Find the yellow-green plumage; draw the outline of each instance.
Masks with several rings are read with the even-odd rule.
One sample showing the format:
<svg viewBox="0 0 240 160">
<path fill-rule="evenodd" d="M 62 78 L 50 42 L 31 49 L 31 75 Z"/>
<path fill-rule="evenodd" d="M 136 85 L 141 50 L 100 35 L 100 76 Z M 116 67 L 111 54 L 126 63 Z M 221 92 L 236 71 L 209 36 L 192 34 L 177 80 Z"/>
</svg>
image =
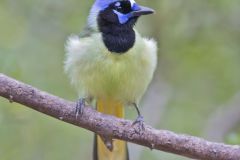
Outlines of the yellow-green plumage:
<svg viewBox="0 0 240 160">
<path fill-rule="evenodd" d="M 77 36 L 71 36 L 66 45 L 66 50 L 67 54 L 65 64 L 65 69 L 69 76 L 73 84 L 77 88 L 80 97 L 92 97 L 96 99 L 110 99 L 122 102 L 123 103 L 138 103 L 145 91 L 152 78 L 157 62 L 157 49 L 155 41 L 143 38 L 136 31 L 136 39 L 134 47 L 124 54 L 118 54 L 109 52 L 107 48 L 104 45 L 102 41 L 101 33 L 94 33 L 88 37 L 80 38 Z"/>
<path fill-rule="evenodd" d="M 85 31 L 78 36 L 71 36 L 68 40 L 66 46 L 66 54 L 65 69 L 69 76 L 73 84 L 78 91 L 80 99 L 84 98 L 94 98 L 96 101 L 96 107 L 99 112 L 116 116 L 120 118 L 124 118 L 124 106 L 130 104 L 134 105 L 138 112 L 138 117 L 135 122 L 142 124 L 142 117 L 137 107 L 137 105 L 151 80 L 156 67 L 157 59 L 157 49 L 155 41 L 141 37 L 137 31 L 132 29 L 140 16 L 155 13 L 151 8 L 138 5 L 134 0 L 95 0 L 90 12 L 87 25 Z M 127 146 L 126 142 L 114 139 L 111 151 L 107 149 L 100 136 L 95 136 L 93 160 L 129 160 Z M 77 115 L 79 107 L 77 104 Z"/>
<path fill-rule="evenodd" d="M 156 67 L 157 59 L 157 49 L 155 41 L 143 38 L 135 30 L 136 36 L 136 41 L 134 47 L 124 54 L 110 53 L 103 43 L 101 33 L 94 33 L 87 37 L 81 38 L 77 36 L 71 36 L 67 42 L 66 47 L 66 52 L 67 52 L 65 64 L 65 69 L 69 76 L 73 84 L 79 92 L 79 97 L 82 98 L 93 97 L 97 102 L 97 110 L 106 114 L 111 114 L 121 118 L 124 116 L 124 105 L 131 103 L 135 103 L 137 104 L 144 93 L 151 80 Z M 113 144 L 114 148 L 112 152 L 109 151 L 101 140 L 99 136 L 97 136 L 97 152 L 95 156 L 97 156 L 96 160 L 124 160 L 128 159 L 126 144 L 126 142 L 115 140 Z"/>
</svg>

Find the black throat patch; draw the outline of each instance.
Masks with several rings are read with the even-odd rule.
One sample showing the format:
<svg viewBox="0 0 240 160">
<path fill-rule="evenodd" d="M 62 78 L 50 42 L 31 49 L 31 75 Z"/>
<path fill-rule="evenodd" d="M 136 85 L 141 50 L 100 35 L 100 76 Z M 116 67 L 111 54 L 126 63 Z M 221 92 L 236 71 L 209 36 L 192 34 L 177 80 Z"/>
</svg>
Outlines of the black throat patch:
<svg viewBox="0 0 240 160">
<path fill-rule="evenodd" d="M 106 10 L 101 12 L 100 13 L 97 20 L 98 20 L 98 24 L 99 30 L 102 34 L 102 39 L 106 47 L 109 51 L 114 53 L 123 54 L 125 53 L 134 46 L 135 40 L 135 32 L 133 29 L 134 24 L 136 23 L 137 19 L 131 19 L 125 24 L 116 23 L 117 20 L 118 22 L 118 18 L 114 13 L 113 15 L 111 10 Z"/>
</svg>

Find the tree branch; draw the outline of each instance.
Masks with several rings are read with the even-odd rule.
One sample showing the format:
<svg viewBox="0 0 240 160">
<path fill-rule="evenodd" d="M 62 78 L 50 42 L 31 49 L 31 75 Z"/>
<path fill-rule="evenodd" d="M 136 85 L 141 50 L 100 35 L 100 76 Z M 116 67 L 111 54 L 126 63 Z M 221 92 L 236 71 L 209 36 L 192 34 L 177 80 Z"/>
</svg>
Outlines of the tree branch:
<svg viewBox="0 0 240 160">
<path fill-rule="evenodd" d="M 17 81 L 2 74 L 0 74 L 0 96 L 7 98 L 11 102 L 16 102 L 48 115 L 58 119 L 89 130 L 101 135 L 123 140 L 144 146 L 154 149 L 160 150 L 196 159 L 213 160 L 240 160 L 240 146 L 233 146 L 217 143 L 209 142 L 199 138 L 185 135 L 179 135 L 169 131 L 161 130 L 157 130 L 147 125 L 145 126 L 145 130 L 139 133 L 136 128 L 132 126 L 132 121 L 121 119 L 108 115 L 101 114 L 90 107 L 85 107 L 83 115 L 76 119 L 75 114 L 75 104 L 42 91 Z"/>
</svg>

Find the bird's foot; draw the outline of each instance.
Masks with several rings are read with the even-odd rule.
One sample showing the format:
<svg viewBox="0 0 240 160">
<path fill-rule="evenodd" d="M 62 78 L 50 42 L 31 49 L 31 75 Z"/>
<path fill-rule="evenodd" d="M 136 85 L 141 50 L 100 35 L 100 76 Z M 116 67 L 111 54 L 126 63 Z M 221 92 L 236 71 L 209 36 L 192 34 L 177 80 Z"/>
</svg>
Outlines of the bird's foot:
<svg viewBox="0 0 240 160">
<path fill-rule="evenodd" d="M 144 119 L 140 112 L 138 105 L 135 103 L 133 103 L 133 105 L 135 108 L 138 114 L 138 115 L 137 119 L 133 122 L 132 126 L 133 126 L 137 125 L 138 127 L 138 132 L 144 131 L 145 130 L 144 123 Z"/>
<path fill-rule="evenodd" d="M 137 125 L 139 130 L 139 132 L 140 132 L 145 130 L 144 123 L 144 119 L 142 115 L 139 115 L 135 121 L 133 122 L 132 126 L 133 126 Z"/>
<path fill-rule="evenodd" d="M 80 98 L 76 103 L 76 109 L 75 111 L 76 117 L 77 120 L 78 116 L 83 114 L 83 109 L 85 106 L 85 98 Z"/>
</svg>

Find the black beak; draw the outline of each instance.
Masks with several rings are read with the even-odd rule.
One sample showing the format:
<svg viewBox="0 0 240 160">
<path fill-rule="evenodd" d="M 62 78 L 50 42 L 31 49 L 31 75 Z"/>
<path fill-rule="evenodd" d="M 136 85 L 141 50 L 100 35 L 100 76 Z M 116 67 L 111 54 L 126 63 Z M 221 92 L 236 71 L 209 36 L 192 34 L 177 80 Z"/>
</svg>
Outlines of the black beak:
<svg viewBox="0 0 240 160">
<path fill-rule="evenodd" d="M 155 11 L 153 9 L 146 7 L 142 6 L 138 6 L 137 10 L 132 11 L 131 14 L 132 17 L 138 17 L 144 15 L 153 14 Z"/>
</svg>

